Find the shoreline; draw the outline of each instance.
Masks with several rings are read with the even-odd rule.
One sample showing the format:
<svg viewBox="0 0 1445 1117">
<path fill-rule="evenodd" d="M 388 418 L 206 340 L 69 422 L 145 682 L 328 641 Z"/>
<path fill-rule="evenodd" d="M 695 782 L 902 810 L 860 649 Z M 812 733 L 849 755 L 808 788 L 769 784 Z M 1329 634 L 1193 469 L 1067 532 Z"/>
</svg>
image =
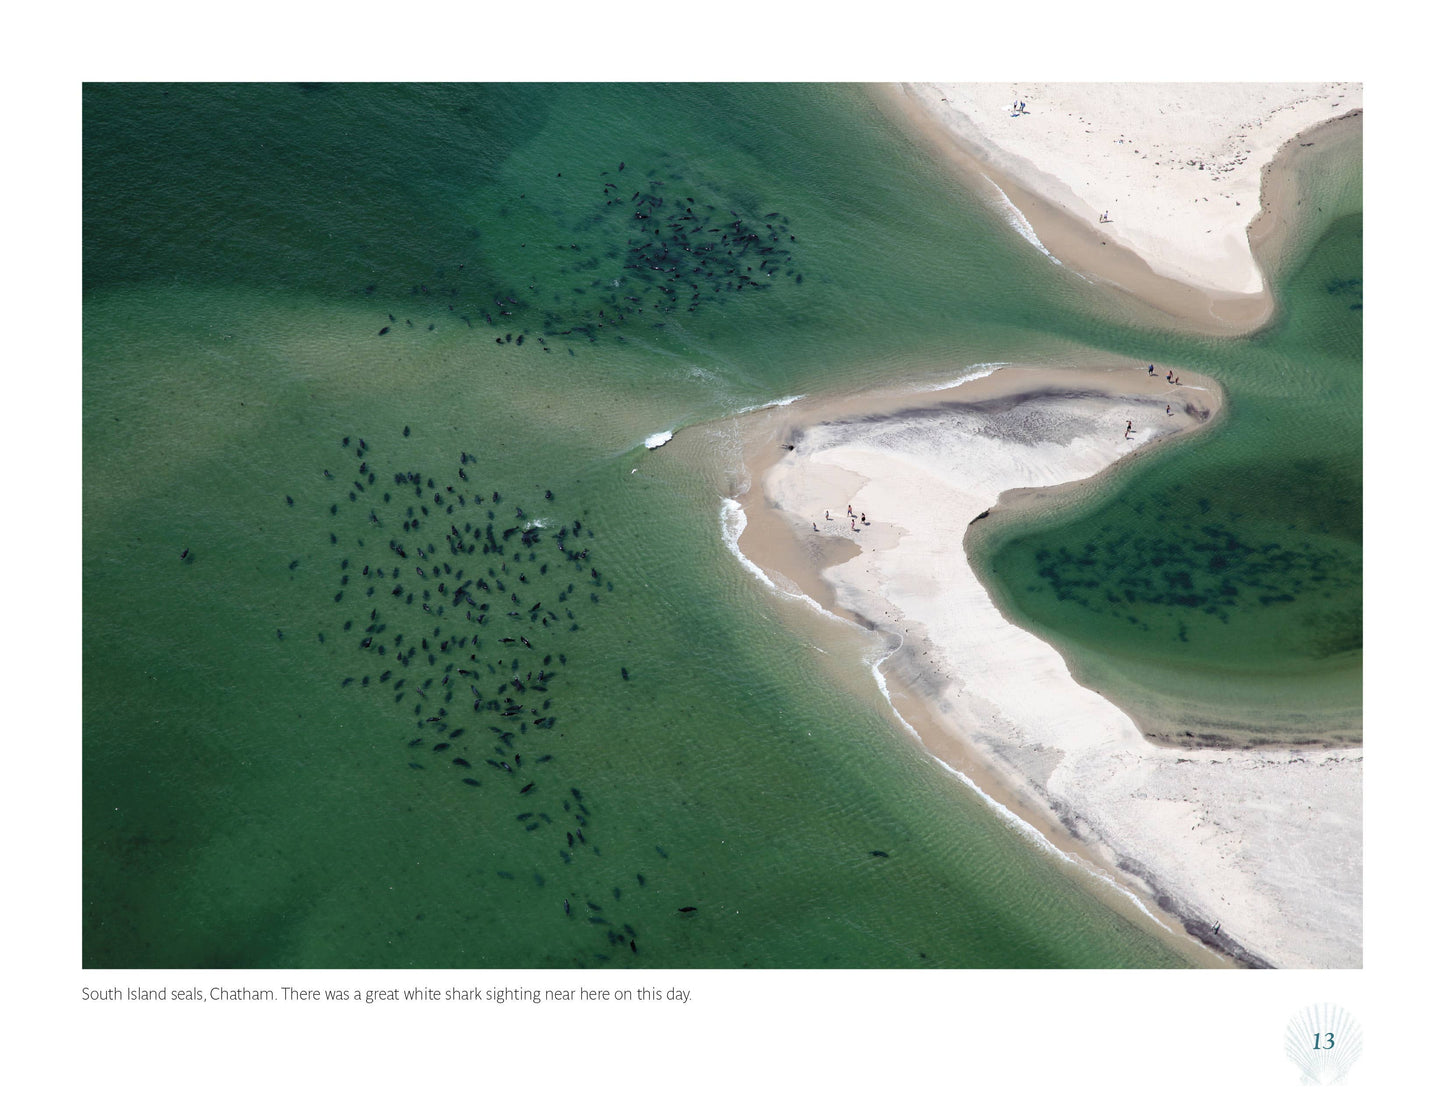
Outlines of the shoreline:
<svg viewBox="0 0 1445 1117">
<path fill-rule="evenodd" d="M 1302 204 L 1301 176 L 1304 163 L 1326 157 L 1342 148 L 1355 149 L 1358 162 L 1363 160 L 1363 108 L 1322 122 L 1301 132 L 1284 144 L 1261 172 L 1260 211 L 1247 229 L 1254 254 L 1266 276 L 1276 275 L 1304 236 L 1306 225 L 1294 213 Z"/>
<path fill-rule="evenodd" d="M 1322 137 L 1358 129 L 1363 114 L 1360 85 L 1324 82 L 1317 87 L 1159 84 L 1102 86 L 915 83 L 871 87 L 875 104 L 985 200 L 993 199 L 1009 223 L 1054 261 L 1090 282 L 1098 281 L 1124 292 L 1149 319 L 1213 336 L 1240 336 L 1263 328 L 1277 312 L 1270 281 L 1291 240 L 1288 200 L 1289 174 L 1274 173 Z M 1140 104 L 1168 98 L 1199 98 L 1215 111 L 1148 116 Z M 1009 90 L 1025 90 L 1026 113 L 1011 114 Z M 1100 90 L 1116 93 L 1101 103 Z"/>
<path fill-rule="evenodd" d="M 990 375 L 942 390 L 873 393 L 848 399 L 810 400 L 744 416 L 746 489 L 732 494 L 746 520 L 735 547 L 777 589 L 847 622 L 892 647 L 869 665 L 894 712 L 928 753 L 1078 868 L 1111 884 L 1117 909 L 1188 938 L 1186 954 L 1203 963 L 1260 966 L 1358 965 L 1358 935 L 1348 925 L 1308 947 L 1313 909 L 1300 927 L 1271 914 L 1278 898 L 1297 878 L 1321 894 L 1350 896 L 1320 885 L 1331 859 L 1321 850 L 1312 869 L 1282 881 L 1267 871 L 1285 850 L 1300 857 L 1298 825 L 1273 832 L 1247 792 L 1254 784 L 1285 779 L 1299 792 L 1304 768 L 1318 786 L 1327 768 L 1348 774 L 1303 799 L 1326 799 L 1348 830 L 1350 777 L 1358 781 L 1358 750 L 1282 749 L 1272 756 L 1201 745 L 1179 748 L 1148 741 L 1128 714 L 1074 681 L 1058 651 L 1005 619 L 971 569 L 964 545 L 968 525 L 998 505 L 999 492 L 1092 481 L 1120 461 L 1205 427 L 1225 402 L 1218 386 L 1185 372 L 1186 390 L 1137 369 L 1057 370 L 1004 366 Z M 843 512 L 849 504 L 887 511 L 854 533 Z M 959 454 L 966 440 L 971 474 L 991 475 L 958 483 Z M 1134 415 L 1140 441 L 1121 439 L 1125 411 Z M 840 515 L 813 523 L 815 505 Z M 1192 407 L 1172 407 L 1188 390 Z"/>
</svg>

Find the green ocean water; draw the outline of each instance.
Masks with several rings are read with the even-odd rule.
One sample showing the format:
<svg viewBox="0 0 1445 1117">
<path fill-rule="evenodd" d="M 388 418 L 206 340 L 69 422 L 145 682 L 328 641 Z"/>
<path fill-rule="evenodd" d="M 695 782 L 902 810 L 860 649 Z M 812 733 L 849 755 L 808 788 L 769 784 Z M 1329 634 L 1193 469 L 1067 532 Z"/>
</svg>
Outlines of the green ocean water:
<svg viewBox="0 0 1445 1117">
<path fill-rule="evenodd" d="M 1276 589 L 1296 600 L 1235 609 L 1224 637 L 1176 601 L 1149 608 L 1190 617 L 1188 643 L 1151 618 L 1147 658 L 1165 665 L 1153 701 L 1201 702 L 1185 672 L 1213 680 L 1242 644 L 1283 681 L 1266 704 L 1281 709 L 1335 671 L 1358 691 L 1359 329 L 1359 268 L 1358 216 L 1331 221 L 1286 282 L 1281 322 L 1260 337 L 1224 344 L 1142 329 L 1102 293 L 1034 252 L 891 127 L 861 89 L 807 86 L 101 86 L 84 92 L 84 964 L 91 966 L 393 967 L 480 966 L 1173 966 L 1181 954 L 1110 907 L 918 751 L 881 703 L 838 691 L 722 544 L 716 494 L 733 448 L 648 453 L 642 438 L 790 395 L 934 380 L 982 361 L 1058 361 L 1103 349 L 1210 371 L 1231 391 L 1228 422 L 1180 454 L 1163 453 L 1014 539 L 997 534 L 1000 595 L 1094 670 L 1135 679 L 1139 623 L 1056 593 L 1037 552 L 1083 552 L 1096 525 L 1139 502 L 1166 514 L 1130 544 L 1146 561 L 1172 537 L 1191 547 L 1222 521 L 1254 555 L 1276 541 L 1292 556 Z"/>
</svg>

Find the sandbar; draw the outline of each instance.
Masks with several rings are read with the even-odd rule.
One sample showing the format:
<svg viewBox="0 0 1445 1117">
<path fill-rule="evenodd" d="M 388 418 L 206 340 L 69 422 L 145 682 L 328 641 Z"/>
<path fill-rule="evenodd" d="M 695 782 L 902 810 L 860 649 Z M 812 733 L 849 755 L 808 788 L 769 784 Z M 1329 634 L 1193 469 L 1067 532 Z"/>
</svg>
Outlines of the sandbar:
<svg viewBox="0 0 1445 1117">
<path fill-rule="evenodd" d="M 1173 439 L 1186 439 L 1220 414 L 1225 400 L 1218 385 L 1185 370 L 1178 385 L 1138 367 L 1036 369 L 1009 366 L 945 391 L 808 400 L 743 417 L 750 483 L 732 494 L 747 518 L 736 545 L 766 579 L 789 592 L 775 595 L 780 610 L 798 609 L 798 593 L 847 623 L 873 633 L 884 649 L 878 678 L 904 723 L 935 758 L 1071 856 L 1078 856 L 1136 898 L 1167 930 L 1241 966 L 1358 968 L 1362 954 L 1361 750 L 1353 747 L 1288 747 L 1248 750 L 1149 741 L 1124 710 L 1075 681 L 1058 650 L 1006 620 L 968 562 L 968 527 L 998 504 L 1000 495 L 1082 482 Z"/>
</svg>

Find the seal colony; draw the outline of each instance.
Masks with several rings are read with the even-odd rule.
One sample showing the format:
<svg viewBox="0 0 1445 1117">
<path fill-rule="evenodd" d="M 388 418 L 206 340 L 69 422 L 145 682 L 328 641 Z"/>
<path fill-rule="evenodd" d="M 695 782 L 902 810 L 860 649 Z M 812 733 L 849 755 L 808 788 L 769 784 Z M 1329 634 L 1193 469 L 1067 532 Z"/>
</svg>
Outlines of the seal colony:
<svg viewBox="0 0 1445 1117">
<path fill-rule="evenodd" d="M 588 610 L 599 606 L 614 584 L 596 566 L 593 530 L 549 488 L 536 515 L 470 476 L 481 465 L 475 455 L 462 450 L 449 473 L 438 477 L 410 465 L 400 468 L 379 444 L 347 434 L 338 441 L 343 458 L 322 471 L 336 498 L 318 514 L 327 528 L 316 545 L 331 553 L 337 623 L 316 633 L 317 647 L 343 641 L 356 666 L 336 683 L 362 701 L 409 708 L 414 735 L 396 742 L 397 756 L 417 778 L 446 779 L 493 811 L 515 812 L 515 825 L 540 841 L 553 841 L 563 869 L 583 856 L 603 858 L 584 790 L 552 774 L 566 763 L 566 717 L 553 701 L 566 693 L 564 635 L 581 631 Z M 616 951 L 640 954 L 638 919 L 622 911 L 624 888 L 645 889 L 646 877 L 633 866 L 611 890 L 614 909 L 606 912 L 599 899 L 571 888 L 553 901 L 559 919 L 583 918 L 607 939 L 590 961 L 607 962 Z M 535 886 L 546 891 L 550 882 L 534 873 Z M 626 665 L 618 665 L 624 686 L 631 678 Z M 286 494 L 287 510 L 304 511 Z M 304 560 L 298 556 L 288 564 L 294 573 Z M 499 869 L 501 879 L 516 880 L 515 874 Z"/>
<path fill-rule="evenodd" d="M 614 170 L 597 171 L 592 204 L 579 219 L 577 202 L 548 197 L 544 183 L 521 195 L 497 214 L 504 219 L 540 209 L 568 234 L 565 243 L 522 244 L 514 250 L 519 258 L 505 265 L 507 280 L 487 281 L 485 272 L 498 262 L 481 255 L 480 230 L 468 229 L 456 261 L 438 266 L 432 276 L 402 292 L 385 292 L 370 284 L 359 292 L 369 297 L 401 299 L 375 334 L 394 339 L 403 329 L 432 331 L 438 317 L 493 330 L 496 346 L 523 346 L 530 342 L 551 354 L 554 346 L 610 339 L 625 345 L 629 329 L 663 330 L 672 318 L 725 307 L 735 299 L 806 281 L 794 255 L 800 244 L 787 216 L 777 210 L 759 214 L 757 207 L 710 181 L 692 181 L 666 157 L 641 172 L 628 172 L 625 159 Z"/>
</svg>

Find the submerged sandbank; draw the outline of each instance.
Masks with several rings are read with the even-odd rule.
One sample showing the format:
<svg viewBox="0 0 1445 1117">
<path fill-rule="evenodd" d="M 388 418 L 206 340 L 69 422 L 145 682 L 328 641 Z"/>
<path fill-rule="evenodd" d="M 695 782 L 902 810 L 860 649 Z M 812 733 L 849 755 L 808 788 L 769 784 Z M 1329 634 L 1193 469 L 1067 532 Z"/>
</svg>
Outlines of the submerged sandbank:
<svg viewBox="0 0 1445 1117">
<path fill-rule="evenodd" d="M 748 520 L 737 546 L 774 583 L 876 633 L 888 653 L 877 669 L 894 707 L 930 752 L 1008 810 L 1027 819 L 1060 850 L 1086 855 L 1163 919 L 1222 954 L 1252 965 L 1343 967 L 1361 964 L 1360 750 L 1344 748 L 1256 750 L 1163 746 L 1147 741 L 1125 711 L 1074 681 L 1059 652 L 1006 620 L 968 564 L 966 531 L 1008 491 L 1076 483 L 1160 441 L 1200 429 L 1223 405 L 1218 387 L 1186 372 L 1181 387 L 1140 369 L 1056 371 L 1007 368 L 943 391 L 810 402 L 749 417 L 751 487 L 738 497 Z"/>
<path fill-rule="evenodd" d="M 1289 142 L 1328 121 L 1361 116 L 1363 93 L 1359 83 L 1331 82 L 1290 85 L 1278 83 L 918 83 L 877 88 L 879 102 L 959 171 L 982 196 L 1003 206 L 1010 224 L 1065 267 L 1122 288 L 1147 304 L 1210 333 L 1235 334 L 1259 329 L 1271 316 L 1275 305 L 1260 265 L 1261 242 L 1276 232 L 1273 222 L 1261 221 L 1267 167 Z"/>
</svg>

